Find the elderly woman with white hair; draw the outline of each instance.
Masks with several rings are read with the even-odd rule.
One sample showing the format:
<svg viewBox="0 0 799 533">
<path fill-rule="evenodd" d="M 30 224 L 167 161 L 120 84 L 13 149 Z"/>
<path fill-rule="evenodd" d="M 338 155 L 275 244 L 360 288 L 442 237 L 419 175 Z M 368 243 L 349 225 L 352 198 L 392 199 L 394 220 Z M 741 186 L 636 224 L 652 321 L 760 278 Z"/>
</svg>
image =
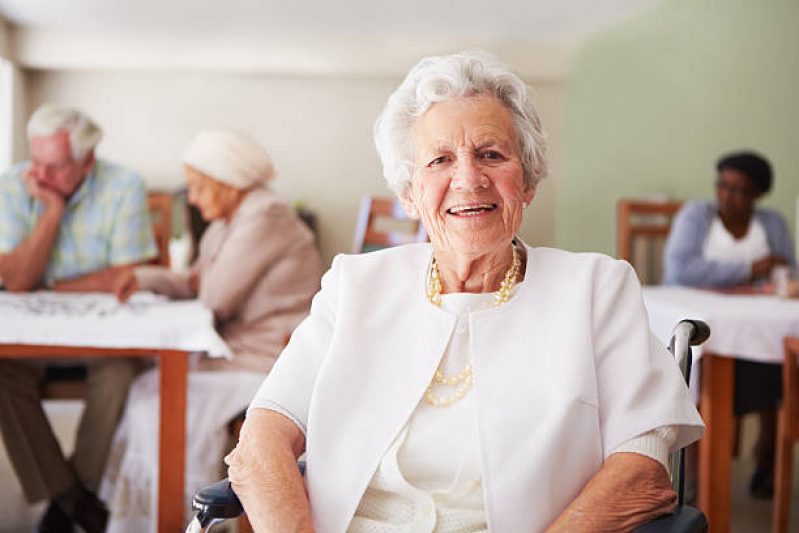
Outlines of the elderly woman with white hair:
<svg viewBox="0 0 799 533">
<path fill-rule="evenodd" d="M 232 360 L 201 358 L 188 376 L 186 480 L 187 510 L 190 495 L 201 485 L 218 478 L 228 437 L 227 426 L 230 420 L 243 411 L 284 347 L 287 338 L 309 311 L 312 296 L 318 291 L 322 269 L 314 237 L 292 208 L 267 186 L 274 173 L 269 156 L 253 139 L 244 133 L 224 130 L 210 130 L 199 133 L 183 157 L 189 201 L 199 209 L 203 218 L 211 222 L 200 242 L 198 258 L 187 273 L 175 273 L 164 267 L 140 267 L 118 281 L 118 294 L 123 301 L 133 290 L 145 289 L 174 298 L 197 298 L 214 313 L 217 329 L 234 354 Z M 132 386 L 124 418 L 117 435 L 105 482 L 111 514 L 108 531 L 149 531 L 155 529 L 158 381 L 155 369 L 139 377 Z"/>
<path fill-rule="evenodd" d="M 544 134 L 524 83 L 506 67 L 483 52 L 426 58 L 414 67 L 390 99 L 374 128 L 386 179 L 410 216 L 422 218 L 432 244 L 414 244 L 358 256 L 338 256 L 324 278 L 308 318 L 301 324 L 252 403 L 237 447 L 227 458 L 230 479 L 256 531 L 407 532 L 627 531 L 670 509 L 675 501 L 665 464 L 668 451 L 699 438 L 703 426 L 676 365 L 666 349 L 650 333 L 637 279 L 629 264 L 598 254 L 577 254 L 526 245 L 516 236 L 523 214 L 546 172 Z M 305 450 L 307 459 L 304 485 L 295 460 Z"/>
</svg>

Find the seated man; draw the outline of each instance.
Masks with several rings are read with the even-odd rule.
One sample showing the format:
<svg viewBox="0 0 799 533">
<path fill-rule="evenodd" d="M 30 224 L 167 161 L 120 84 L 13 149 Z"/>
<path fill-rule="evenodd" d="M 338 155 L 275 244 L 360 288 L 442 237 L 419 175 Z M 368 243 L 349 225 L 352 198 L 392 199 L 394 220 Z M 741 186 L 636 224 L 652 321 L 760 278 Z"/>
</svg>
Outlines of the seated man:
<svg viewBox="0 0 799 533">
<path fill-rule="evenodd" d="M 19 164 L 0 176 L 0 279 L 7 290 L 20 292 L 46 288 L 67 291 L 112 291 L 116 278 L 124 270 L 156 256 L 147 208 L 145 191 L 141 177 L 126 169 L 95 158 L 94 149 L 103 135 L 99 127 L 80 111 L 45 104 L 33 114 L 27 126 L 31 161 Z M 36 531 L 71 532 L 75 522 L 89 533 L 104 531 L 108 511 L 96 495 L 113 432 L 125 402 L 128 386 L 137 371 L 137 362 L 123 359 L 93 360 L 88 364 L 87 391 L 73 458 L 66 460 L 42 409 L 39 391 L 46 364 L 36 360 L 5 360 L 0 360 L 0 429 L 11 461 L 29 503 L 46 498 L 52 500 Z"/>
</svg>

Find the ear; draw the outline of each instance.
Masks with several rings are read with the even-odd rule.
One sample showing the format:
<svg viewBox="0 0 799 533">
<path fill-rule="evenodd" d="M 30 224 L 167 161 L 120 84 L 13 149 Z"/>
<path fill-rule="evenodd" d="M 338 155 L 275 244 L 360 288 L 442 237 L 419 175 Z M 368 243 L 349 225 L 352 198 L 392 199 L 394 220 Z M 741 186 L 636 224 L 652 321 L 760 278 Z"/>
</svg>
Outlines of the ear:
<svg viewBox="0 0 799 533">
<path fill-rule="evenodd" d="M 84 157 L 83 167 L 85 175 L 89 175 L 94 165 L 95 161 L 95 155 L 94 150 L 90 150 L 88 154 Z"/>
<path fill-rule="evenodd" d="M 398 195 L 398 199 L 404 210 L 409 217 L 413 219 L 418 219 L 420 215 L 418 210 L 413 199 L 411 192 L 411 188 L 410 183 L 404 190 L 403 192 Z"/>
<path fill-rule="evenodd" d="M 527 186 L 523 192 L 523 202 L 525 207 L 530 205 L 535 196 L 536 188 Z"/>
</svg>

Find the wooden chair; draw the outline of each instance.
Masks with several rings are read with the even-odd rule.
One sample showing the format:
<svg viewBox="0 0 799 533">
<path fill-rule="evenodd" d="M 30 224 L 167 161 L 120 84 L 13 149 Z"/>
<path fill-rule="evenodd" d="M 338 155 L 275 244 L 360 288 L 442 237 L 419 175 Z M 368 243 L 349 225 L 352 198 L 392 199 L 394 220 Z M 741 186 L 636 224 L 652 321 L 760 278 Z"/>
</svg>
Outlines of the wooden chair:
<svg viewBox="0 0 799 533">
<path fill-rule="evenodd" d="M 41 391 L 42 399 L 81 399 L 85 397 L 85 384 L 86 368 L 83 364 L 74 366 L 53 366 L 47 368 Z M 154 238 L 158 249 L 158 255 L 151 263 L 163 266 L 169 266 L 169 243 L 171 235 L 172 213 L 172 195 L 164 192 L 150 192 L 148 196 L 148 207 L 151 219 Z"/>
<path fill-rule="evenodd" d="M 617 257 L 631 263 L 635 269 L 642 283 L 659 283 L 662 272 L 662 248 L 669 233 L 672 219 L 682 206 L 682 201 L 667 201 L 661 202 L 630 199 L 620 199 L 617 205 Z M 645 245 L 641 249 L 639 243 Z"/>
<path fill-rule="evenodd" d="M 799 364 L 796 359 L 799 355 L 799 337 L 786 337 L 784 341 L 784 360 L 782 368 L 783 396 L 782 406 L 779 408 L 777 434 L 777 447 L 775 467 L 775 489 L 773 503 L 773 513 L 772 532 L 777 533 L 783 533 L 788 531 L 790 511 L 793 465 L 793 447 L 794 441 L 799 440 Z"/>
<path fill-rule="evenodd" d="M 153 233 L 158 251 L 158 255 L 153 264 L 164 266 L 170 266 L 169 245 L 171 237 L 172 221 L 172 194 L 164 192 L 150 192 L 147 199 L 151 220 Z"/>
<path fill-rule="evenodd" d="M 419 242 L 427 242 L 428 238 L 425 228 L 418 219 L 411 219 L 404 211 L 398 200 L 391 198 L 365 195 L 361 202 L 353 245 L 353 253 L 361 253 L 398 245 Z"/>
</svg>

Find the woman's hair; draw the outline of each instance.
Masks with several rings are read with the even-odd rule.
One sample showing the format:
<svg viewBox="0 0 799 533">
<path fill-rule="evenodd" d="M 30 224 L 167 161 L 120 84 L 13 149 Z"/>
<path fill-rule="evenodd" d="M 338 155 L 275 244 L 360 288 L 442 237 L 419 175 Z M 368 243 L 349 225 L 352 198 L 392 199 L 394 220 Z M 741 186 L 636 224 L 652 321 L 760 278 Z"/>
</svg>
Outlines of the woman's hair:
<svg viewBox="0 0 799 533">
<path fill-rule="evenodd" d="M 85 114 L 76 109 L 60 106 L 50 103 L 46 103 L 41 106 L 33 113 L 28 122 L 27 129 L 28 140 L 35 136 L 50 136 L 62 130 L 68 132 L 72 155 L 75 162 L 81 162 L 86 158 L 87 154 L 95 148 L 102 138 L 103 133 L 100 127 Z"/>
<path fill-rule="evenodd" d="M 764 157 L 754 152 L 748 151 L 743 151 L 724 155 L 717 163 L 717 171 L 720 172 L 726 169 L 730 169 L 738 171 L 746 175 L 754 187 L 759 193 L 764 194 L 770 190 L 772 183 L 772 170 L 769 161 Z"/>
<path fill-rule="evenodd" d="M 493 96 L 506 108 L 512 117 L 519 144 L 519 150 L 525 183 L 533 189 L 547 173 L 546 150 L 546 138 L 526 84 L 505 65 L 489 54 L 480 49 L 447 56 L 432 56 L 424 58 L 413 67 L 399 87 L 390 97 L 374 127 L 375 144 L 382 161 L 384 176 L 390 188 L 399 195 L 409 186 L 412 171 L 413 145 L 413 129 L 418 119 L 435 103 L 461 97 Z"/>
</svg>

